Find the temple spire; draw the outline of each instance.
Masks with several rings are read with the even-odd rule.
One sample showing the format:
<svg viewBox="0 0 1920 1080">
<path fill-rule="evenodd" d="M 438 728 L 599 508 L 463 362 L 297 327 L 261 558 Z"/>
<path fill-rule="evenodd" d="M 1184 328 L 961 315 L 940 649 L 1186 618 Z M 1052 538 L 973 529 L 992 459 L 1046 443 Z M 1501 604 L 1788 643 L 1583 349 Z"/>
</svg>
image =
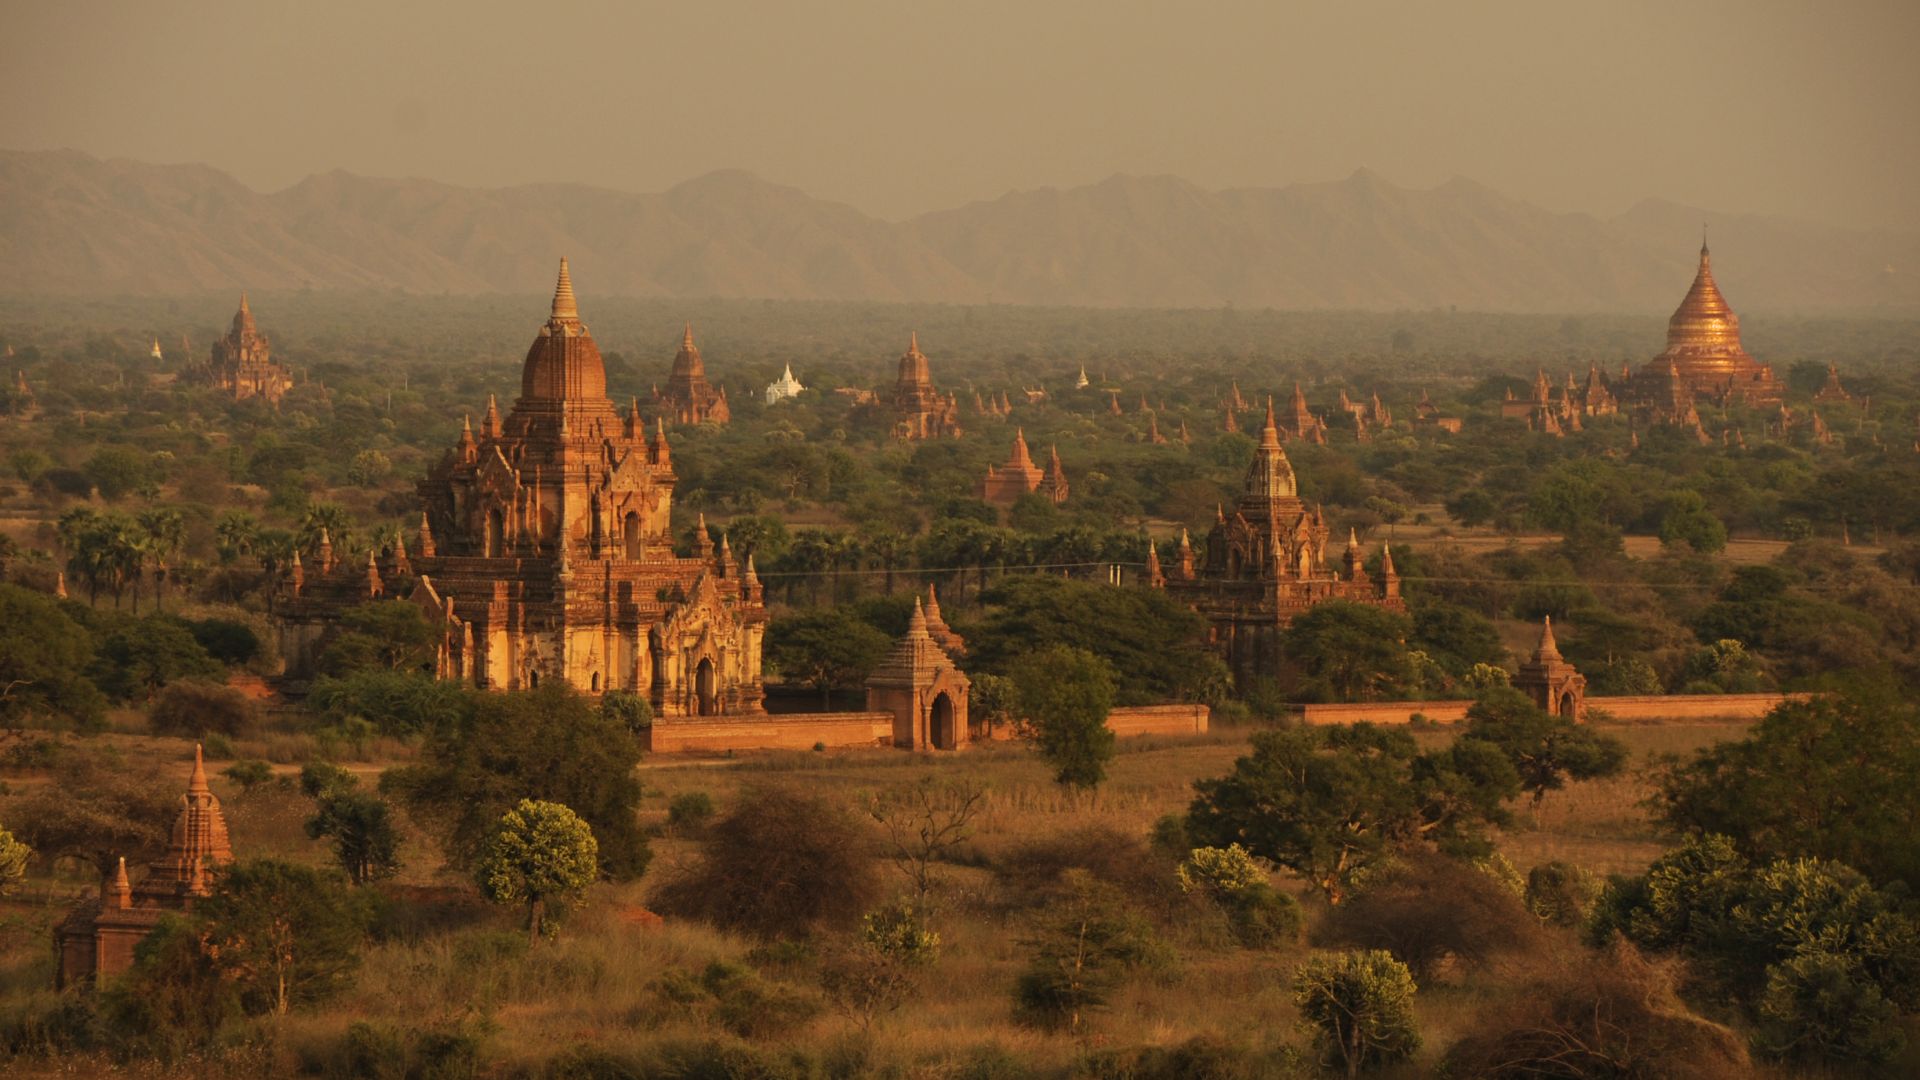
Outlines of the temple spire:
<svg viewBox="0 0 1920 1080">
<path fill-rule="evenodd" d="M 684 324 L 683 339 L 681 346 L 682 350 L 690 353 L 695 350 L 695 345 L 690 320 Z"/>
<path fill-rule="evenodd" d="M 188 791 L 189 795 L 207 794 L 210 790 L 204 764 L 202 744 L 196 743 L 193 769 L 190 777 Z"/>
<path fill-rule="evenodd" d="M 1277 451 L 1280 447 L 1280 443 L 1272 398 L 1270 394 L 1267 399 L 1265 418 L 1259 448 L 1263 450 L 1272 449 Z"/>
<path fill-rule="evenodd" d="M 1534 653 L 1534 660 L 1558 659 L 1561 655 L 1557 648 L 1557 643 L 1552 632 L 1551 615 L 1544 616 L 1542 631 L 1539 643 Z"/>
<path fill-rule="evenodd" d="M 567 258 L 563 256 L 560 261 L 557 282 L 551 310 L 552 318 L 557 321 L 578 321 L 579 314 L 571 280 Z"/>
<path fill-rule="evenodd" d="M 126 867 L 125 856 L 119 856 L 114 880 L 111 889 L 114 907 L 123 910 L 131 908 L 131 886 Z"/>
</svg>

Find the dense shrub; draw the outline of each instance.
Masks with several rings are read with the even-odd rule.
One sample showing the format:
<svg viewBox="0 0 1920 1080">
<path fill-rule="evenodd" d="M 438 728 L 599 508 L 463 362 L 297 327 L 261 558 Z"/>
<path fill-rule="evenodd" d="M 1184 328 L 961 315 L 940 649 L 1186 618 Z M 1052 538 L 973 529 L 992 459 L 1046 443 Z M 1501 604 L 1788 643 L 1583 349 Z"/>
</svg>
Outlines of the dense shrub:
<svg viewBox="0 0 1920 1080">
<path fill-rule="evenodd" d="M 671 970 L 652 983 L 653 1009 L 659 1016 L 684 1016 L 744 1038 L 782 1038 L 813 1019 L 822 1009 L 818 998 L 793 987 L 767 979 L 747 967 L 716 960 L 699 971 Z"/>
<path fill-rule="evenodd" d="M 1200 1035 L 1171 1046 L 1156 1046 L 1099 1053 L 1086 1062 L 1085 1071 L 1091 1080 L 1270 1080 L 1278 1076 L 1304 1075 L 1305 1071 L 1285 1051 L 1275 1054 L 1257 1052 L 1244 1045 L 1209 1035 Z"/>
<path fill-rule="evenodd" d="M 258 704 L 241 692 L 220 684 L 195 680 L 172 682 L 159 692 L 149 709 L 149 724 L 154 733 L 185 738 L 200 738 L 215 732 L 230 738 L 250 736 L 260 724 Z"/>
<path fill-rule="evenodd" d="M 210 618 L 189 623 L 189 630 L 195 640 L 215 660 L 230 666 L 249 663 L 260 655 L 262 647 L 259 637 L 252 627 L 241 621 L 219 618 Z"/>
<path fill-rule="evenodd" d="M 1611 1080 L 1641 1077 L 1668 1080 L 1733 1080 L 1753 1075 L 1753 1067 L 1739 1038 L 1727 1029 L 1696 1016 L 1678 999 L 1667 971 L 1647 963 L 1631 945 L 1621 943 L 1601 954 L 1551 958 L 1504 1007 L 1479 1010 L 1468 1033 L 1448 1051 L 1443 1062 L 1448 1075 L 1496 1080 Z"/>
<path fill-rule="evenodd" d="M 1061 892 L 1040 917 L 1024 943 L 1029 959 L 1015 986 L 1015 1018 L 1036 1026 L 1078 1033 L 1090 1012 L 1103 1009 L 1131 971 L 1167 967 L 1173 958 L 1145 921 L 1127 907 L 1121 893 L 1082 870 L 1070 870 L 1064 875 Z"/>
<path fill-rule="evenodd" d="M 819 928 L 850 924 L 871 908 L 881 886 L 868 827 L 839 802 L 785 787 L 763 786 L 744 790 L 736 804 L 707 830 L 698 860 L 659 887 L 653 897 L 661 912 L 698 917 L 723 927 L 770 938 L 805 936 Z"/>
<path fill-rule="evenodd" d="M 1600 889 L 1600 883 L 1581 867 L 1562 861 L 1554 861 L 1534 866 L 1527 875 L 1524 896 L 1525 905 L 1535 916 L 1552 925 L 1569 927 L 1585 925 Z"/>
<path fill-rule="evenodd" d="M 1303 1023 L 1313 1034 L 1323 1062 L 1352 1077 L 1367 1069 L 1408 1058 L 1421 1046 L 1413 1010 L 1416 982 L 1406 966 L 1385 952 L 1376 950 L 1314 957 L 1299 966 L 1293 979 L 1293 995 Z"/>
<path fill-rule="evenodd" d="M 1482 869 L 1440 856 L 1412 853 L 1370 880 L 1341 904 L 1328 910 L 1319 934 L 1328 944 L 1386 951 L 1405 964 L 1423 982 L 1433 979 L 1444 961 L 1467 966 L 1483 965 L 1496 955 L 1536 945 L 1540 925 L 1516 894 Z"/>
<path fill-rule="evenodd" d="M 1225 914 L 1236 941 L 1249 948 L 1268 948 L 1298 939 L 1304 920 L 1297 900 L 1274 889 L 1250 855 L 1236 844 L 1225 848 L 1196 848 L 1176 872 L 1183 892 L 1204 896 Z"/>
<path fill-rule="evenodd" d="M 680 832 L 697 833 L 709 824 L 716 810 L 710 795 L 703 791 L 691 791 L 673 796 L 669 803 L 666 822 L 670 828 Z"/>
<path fill-rule="evenodd" d="M 1014 846 L 995 860 L 993 870 L 1001 898 L 1015 909 L 1043 905 L 1061 893 L 1065 873 L 1080 869 L 1097 880 L 1113 886 L 1133 901 L 1159 914 L 1169 913 L 1178 905 L 1179 897 L 1170 860 L 1156 854 L 1142 837 L 1104 823 L 1094 823 L 1039 836 Z"/>
</svg>

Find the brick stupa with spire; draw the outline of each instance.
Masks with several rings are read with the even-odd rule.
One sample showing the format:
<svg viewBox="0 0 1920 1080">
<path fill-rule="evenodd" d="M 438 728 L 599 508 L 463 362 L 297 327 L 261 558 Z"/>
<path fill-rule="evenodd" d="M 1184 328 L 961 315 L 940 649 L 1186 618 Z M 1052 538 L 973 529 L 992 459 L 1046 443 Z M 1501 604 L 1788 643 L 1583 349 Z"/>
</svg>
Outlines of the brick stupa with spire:
<svg viewBox="0 0 1920 1080">
<path fill-rule="evenodd" d="M 662 415 L 679 424 L 691 426 L 709 422 L 723 424 L 730 422 L 730 409 L 724 388 L 714 386 L 709 382 L 700 351 L 695 343 L 692 327 L 689 322 L 685 327 L 681 344 L 673 359 L 670 376 L 665 388 L 656 393 L 655 403 L 662 411 Z"/>
<path fill-rule="evenodd" d="M 103 881 L 100 895 L 73 908 L 56 928 L 55 937 L 60 962 L 56 983 L 64 988 L 120 974 L 132 966 L 135 948 L 167 914 L 190 912 L 197 901 L 211 894 L 218 871 L 232 863 L 234 856 L 220 802 L 210 789 L 201 748 L 196 745 L 192 770 L 164 851 L 150 863 L 137 882 L 131 880 L 124 855 L 109 879 Z"/>
</svg>

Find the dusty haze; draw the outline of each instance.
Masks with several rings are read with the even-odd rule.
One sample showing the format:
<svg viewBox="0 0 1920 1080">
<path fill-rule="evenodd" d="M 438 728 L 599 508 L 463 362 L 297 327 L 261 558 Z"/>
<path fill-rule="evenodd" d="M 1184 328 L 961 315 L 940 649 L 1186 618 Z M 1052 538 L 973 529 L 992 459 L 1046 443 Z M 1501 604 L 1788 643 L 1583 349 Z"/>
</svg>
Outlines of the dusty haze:
<svg viewBox="0 0 1920 1080">
<path fill-rule="evenodd" d="M 186 14 L 148 3 L 9 3 L 0 35 L 0 146 L 212 164 L 266 191 L 330 169 L 486 186 L 564 180 L 652 192 L 719 167 L 740 167 L 891 219 L 1022 188 L 1086 183 L 1114 173 L 1173 173 L 1206 187 L 1267 186 L 1344 176 L 1363 164 L 1400 183 L 1424 187 L 1460 173 L 1553 209 L 1616 214 L 1643 196 L 1862 227 L 1920 228 L 1920 140 L 1913 136 L 1920 95 L 1920 5 L 1909 3 L 1377 3 L 1121 5 L 1110 3 L 829 4 L 335 3 L 194 3 Z"/>
</svg>

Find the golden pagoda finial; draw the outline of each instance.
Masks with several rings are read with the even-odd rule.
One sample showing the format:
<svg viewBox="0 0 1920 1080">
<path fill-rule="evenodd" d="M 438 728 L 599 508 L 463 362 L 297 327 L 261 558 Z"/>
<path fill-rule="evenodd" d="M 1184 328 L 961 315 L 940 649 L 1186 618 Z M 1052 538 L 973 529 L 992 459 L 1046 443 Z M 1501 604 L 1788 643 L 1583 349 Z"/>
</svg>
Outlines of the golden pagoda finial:
<svg viewBox="0 0 1920 1080">
<path fill-rule="evenodd" d="M 683 351 L 690 352 L 694 351 L 695 345 L 690 320 L 684 324 L 683 339 L 681 347 Z"/>
<path fill-rule="evenodd" d="M 570 278 L 568 260 L 563 256 L 560 260 L 560 264 L 551 313 L 553 319 L 565 321 L 578 321 L 579 315 L 577 304 Z"/>
</svg>

